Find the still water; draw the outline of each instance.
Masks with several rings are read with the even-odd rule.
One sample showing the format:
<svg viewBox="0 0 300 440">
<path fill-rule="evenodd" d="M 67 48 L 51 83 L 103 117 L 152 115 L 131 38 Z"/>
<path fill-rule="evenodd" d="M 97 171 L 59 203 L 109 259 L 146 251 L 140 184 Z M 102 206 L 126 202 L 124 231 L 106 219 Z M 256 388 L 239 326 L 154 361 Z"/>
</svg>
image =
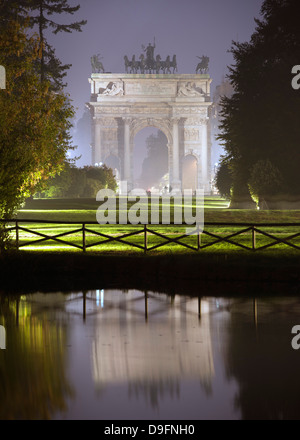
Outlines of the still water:
<svg viewBox="0 0 300 440">
<path fill-rule="evenodd" d="M 196 298 L 137 291 L 96 290 L 91 292 L 45 294 L 37 293 L 16 297 L 0 295 L 1 348 L 0 353 L 0 419 L 7 419 L 181 420 L 226 419 L 300 419 L 300 351 L 292 348 L 292 328 L 300 323 L 300 299 L 294 298 Z"/>
</svg>

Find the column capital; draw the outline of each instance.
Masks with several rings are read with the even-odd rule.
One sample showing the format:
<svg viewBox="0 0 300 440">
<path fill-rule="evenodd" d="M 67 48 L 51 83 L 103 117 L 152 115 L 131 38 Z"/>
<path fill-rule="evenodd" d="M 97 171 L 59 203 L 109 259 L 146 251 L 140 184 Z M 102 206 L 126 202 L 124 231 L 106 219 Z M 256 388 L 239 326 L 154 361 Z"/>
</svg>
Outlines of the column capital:
<svg viewBox="0 0 300 440">
<path fill-rule="evenodd" d="M 208 125 L 209 119 L 209 117 L 204 117 L 200 118 L 200 121 L 199 121 L 201 125 Z"/>
<path fill-rule="evenodd" d="M 123 116 L 121 117 L 124 123 L 129 124 L 132 122 L 133 118 L 130 116 Z"/>
<path fill-rule="evenodd" d="M 172 125 L 175 125 L 179 123 L 181 119 L 181 117 L 173 116 L 175 117 L 170 118 L 172 123 L 174 124 Z"/>
</svg>

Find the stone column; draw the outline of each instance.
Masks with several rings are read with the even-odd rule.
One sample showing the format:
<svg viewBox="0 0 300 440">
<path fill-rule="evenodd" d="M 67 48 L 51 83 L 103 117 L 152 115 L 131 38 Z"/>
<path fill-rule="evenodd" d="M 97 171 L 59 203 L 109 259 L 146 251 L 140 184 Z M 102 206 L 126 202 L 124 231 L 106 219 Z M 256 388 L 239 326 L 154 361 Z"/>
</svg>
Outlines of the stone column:
<svg viewBox="0 0 300 440">
<path fill-rule="evenodd" d="M 124 179 L 128 184 L 129 189 L 131 185 L 131 161 L 130 140 L 130 118 L 124 118 L 124 170 Z"/>
<path fill-rule="evenodd" d="M 208 154 L 207 156 L 208 150 L 207 125 L 208 121 L 206 118 L 203 122 L 202 128 L 201 153 L 201 157 L 202 177 L 202 185 L 205 191 L 207 191 L 209 182 L 208 181 Z"/>
<path fill-rule="evenodd" d="M 94 131 L 94 161 L 93 165 L 95 165 L 96 162 L 98 165 L 101 161 L 101 127 L 100 122 L 99 120 L 95 120 Z"/>
<path fill-rule="evenodd" d="M 172 157 L 173 159 L 172 164 L 173 172 L 172 174 L 173 176 L 171 185 L 173 190 L 177 189 L 181 190 L 181 183 L 179 173 L 179 130 L 178 126 L 179 120 L 178 118 L 174 118 L 173 121 L 173 152 Z"/>
</svg>

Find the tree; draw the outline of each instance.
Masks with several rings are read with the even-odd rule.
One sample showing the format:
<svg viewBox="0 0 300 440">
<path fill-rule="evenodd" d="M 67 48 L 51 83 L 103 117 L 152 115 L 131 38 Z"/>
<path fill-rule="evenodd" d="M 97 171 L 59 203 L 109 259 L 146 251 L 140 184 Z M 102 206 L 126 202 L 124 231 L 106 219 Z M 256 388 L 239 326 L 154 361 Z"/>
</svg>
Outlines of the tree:
<svg viewBox="0 0 300 440">
<path fill-rule="evenodd" d="M 221 196 L 225 198 L 230 199 L 231 195 L 231 190 L 233 182 L 232 175 L 229 164 L 225 162 L 222 162 L 217 171 L 215 182 L 216 187 L 218 190 Z"/>
<path fill-rule="evenodd" d="M 242 43 L 233 43 L 231 50 L 236 64 L 231 68 L 228 77 L 234 89 L 233 96 L 222 99 L 222 119 L 220 127 L 221 131 L 219 139 L 223 142 L 226 154 L 224 161 L 230 161 L 232 165 L 233 183 L 231 205 L 239 207 L 241 198 L 249 202 L 249 181 L 252 167 L 260 160 L 266 161 L 270 160 L 282 177 L 282 186 L 276 191 L 289 194 L 300 194 L 300 187 L 298 173 L 298 163 L 300 127 L 297 114 L 300 103 L 300 94 L 294 91 L 291 86 L 291 68 L 297 63 L 300 44 L 300 30 L 297 22 L 298 0 L 265 0 L 261 9 L 262 20 L 256 20 L 256 29 L 251 38 L 250 42 Z"/>
<path fill-rule="evenodd" d="M 41 193 L 42 197 L 50 198 L 71 197 L 80 197 L 95 198 L 98 191 L 105 188 L 113 190 L 116 190 L 117 184 L 112 169 L 104 165 L 97 167 L 86 166 L 82 168 L 78 168 L 72 165 L 67 162 L 63 171 L 47 182 L 47 188 Z"/>
<path fill-rule="evenodd" d="M 282 177 L 280 172 L 277 167 L 274 166 L 271 161 L 267 160 L 259 160 L 251 169 L 249 184 L 250 192 L 257 203 L 260 207 L 268 206 L 267 201 L 270 197 L 279 192 L 282 185 Z"/>
<path fill-rule="evenodd" d="M 80 9 L 80 5 L 72 7 L 68 5 L 68 0 L 21 0 L 20 4 L 35 15 L 31 15 L 30 22 L 31 27 L 37 26 L 40 40 L 40 47 L 41 55 L 38 61 L 39 70 L 41 77 L 41 81 L 46 80 L 51 81 L 53 87 L 56 91 L 64 86 L 63 80 L 67 73 L 66 72 L 71 66 L 70 64 L 64 65 L 61 62 L 55 55 L 55 51 L 46 41 L 45 33 L 48 28 L 51 28 L 53 33 L 65 32 L 69 33 L 73 31 L 77 31 L 82 32 L 82 27 L 88 22 L 85 20 L 68 24 L 60 24 L 50 18 L 54 15 L 61 14 L 70 14 L 72 15 Z"/>
<path fill-rule="evenodd" d="M 6 220 L 14 216 L 16 211 L 25 198 L 34 193 L 38 184 L 40 185 L 63 168 L 67 150 L 71 148 L 69 132 L 71 125 L 70 121 L 74 114 L 74 110 L 67 97 L 62 92 L 58 93 L 51 92 L 48 80 L 41 83 L 33 65 L 39 55 L 39 41 L 33 37 L 28 37 L 26 26 L 18 21 L 17 9 L 10 9 L 11 14 L 17 19 L 0 19 L 0 64 L 6 67 L 6 90 L 0 90 L 0 218 Z M 0 234 L 0 252 L 8 247 L 9 241 L 2 222 Z M 7 2 L 2 1 L 0 6 L 7 6 Z"/>
</svg>

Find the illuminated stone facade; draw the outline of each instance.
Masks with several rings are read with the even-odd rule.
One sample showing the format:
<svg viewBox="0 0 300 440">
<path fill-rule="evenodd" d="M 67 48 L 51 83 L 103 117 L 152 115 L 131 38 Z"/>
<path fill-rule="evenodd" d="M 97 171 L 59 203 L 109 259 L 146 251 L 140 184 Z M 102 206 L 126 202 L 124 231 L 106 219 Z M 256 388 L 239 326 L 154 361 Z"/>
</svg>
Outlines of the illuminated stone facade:
<svg viewBox="0 0 300 440">
<path fill-rule="evenodd" d="M 128 187 L 132 188 L 133 176 L 133 158 L 134 136 L 145 127 L 154 127 L 162 131 L 167 138 L 168 144 L 169 181 L 171 189 L 182 189 L 183 178 L 182 173 L 185 157 L 192 155 L 197 159 L 197 166 L 195 184 L 198 188 L 204 188 L 206 192 L 210 192 L 211 151 L 209 113 L 209 109 L 211 105 L 210 94 L 210 88 L 211 80 L 209 75 L 203 74 L 190 75 L 184 74 L 119 74 L 97 73 L 91 75 L 89 81 L 91 85 L 91 100 L 89 106 L 92 118 L 92 165 L 106 163 L 110 166 L 112 158 L 122 180 L 128 182 Z"/>
</svg>

